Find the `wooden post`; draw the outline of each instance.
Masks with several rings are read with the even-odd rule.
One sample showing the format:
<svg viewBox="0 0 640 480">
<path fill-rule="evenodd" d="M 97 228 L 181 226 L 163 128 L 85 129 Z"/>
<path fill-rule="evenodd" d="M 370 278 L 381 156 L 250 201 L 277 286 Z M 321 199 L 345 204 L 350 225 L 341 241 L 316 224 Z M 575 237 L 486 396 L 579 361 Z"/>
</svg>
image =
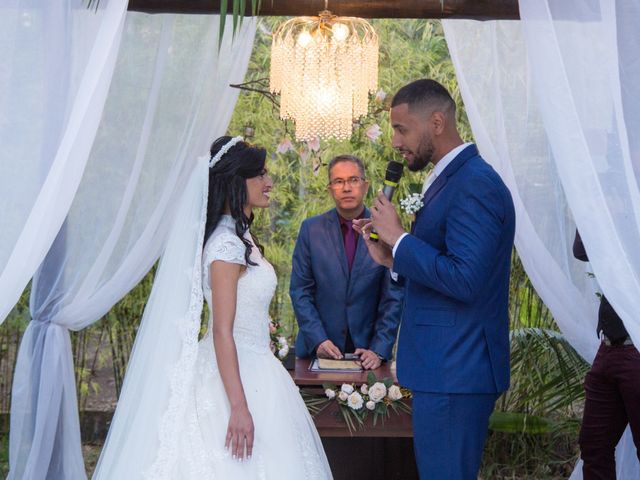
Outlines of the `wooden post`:
<svg viewBox="0 0 640 480">
<path fill-rule="evenodd" d="M 355 16 L 365 18 L 465 18 L 482 20 L 497 19 L 519 19 L 518 0 L 328 0 L 328 9 L 338 16 Z M 129 10 L 151 13 L 219 13 L 220 0 L 129 0 Z M 263 16 L 292 16 L 315 15 L 324 8 L 325 0 L 262 0 L 259 14 Z M 251 16 L 251 0 L 246 0 L 246 15 Z M 228 1 L 229 11 L 233 1 Z"/>
</svg>

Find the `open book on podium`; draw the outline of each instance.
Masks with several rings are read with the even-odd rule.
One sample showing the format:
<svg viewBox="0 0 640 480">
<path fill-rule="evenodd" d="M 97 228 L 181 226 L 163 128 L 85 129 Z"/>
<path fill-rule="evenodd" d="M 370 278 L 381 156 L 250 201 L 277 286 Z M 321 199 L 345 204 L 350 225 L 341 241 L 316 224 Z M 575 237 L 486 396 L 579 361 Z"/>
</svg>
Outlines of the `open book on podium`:
<svg viewBox="0 0 640 480">
<path fill-rule="evenodd" d="M 309 370 L 313 372 L 344 373 L 359 372 L 363 370 L 363 369 L 359 361 L 359 356 L 352 354 L 345 354 L 344 358 L 339 360 L 322 358 L 317 358 L 312 361 L 309 366 Z"/>
</svg>

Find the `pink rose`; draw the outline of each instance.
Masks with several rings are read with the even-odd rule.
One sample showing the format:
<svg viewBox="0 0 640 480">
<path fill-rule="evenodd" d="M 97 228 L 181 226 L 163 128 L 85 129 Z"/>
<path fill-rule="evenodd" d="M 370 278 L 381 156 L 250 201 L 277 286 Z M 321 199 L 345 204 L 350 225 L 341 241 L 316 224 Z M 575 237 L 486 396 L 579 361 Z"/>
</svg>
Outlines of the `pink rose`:
<svg viewBox="0 0 640 480">
<path fill-rule="evenodd" d="M 285 154 L 289 151 L 293 150 L 293 146 L 291 141 L 287 138 L 284 138 L 278 145 L 276 149 L 277 153 L 281 154 Z"/>
<path fill-rule="evenodd" d="M 382 133 L 380 126 L 378 124 L 374 124 L 365 130 L 365 134 L 371 141 L 375 142 L 377 139 Z"/>
<path fill-rule="evenodd" d="M 380 89 L 376 94 L 375 98 L 375 102 L 380 103 L 381 103 L 385 100 L 386 96 L 386 92 L 383 91 L 385 90 Z"/>
<path fill-rule="evenodd" d="M 315 137 L 315 138 L 307 142 L 308 147 L 311 151 L 315 152 L 319 151 L 320 147 L 320 140 L 318 136 Z"/>
<path fill-rule="evenodd" d="M 311 154 L 310 150 L 306 148 L 302 147 L 299 151 L 300 158 L 304 161 L 306 162 L 309 158 Z"/>
</svg>

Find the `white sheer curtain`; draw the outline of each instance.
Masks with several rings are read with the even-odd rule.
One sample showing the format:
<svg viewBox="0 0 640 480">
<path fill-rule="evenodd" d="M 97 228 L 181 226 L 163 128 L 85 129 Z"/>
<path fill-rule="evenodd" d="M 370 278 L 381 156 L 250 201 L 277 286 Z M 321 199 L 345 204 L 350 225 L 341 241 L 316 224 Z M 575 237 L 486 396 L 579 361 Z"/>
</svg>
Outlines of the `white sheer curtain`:
<svg viewBox="0 0 640 480">
<path fill-rule="evenodd" d="M 614 11 L 614 3 L 599 6 L 597 2 L 570 2 L 521 2 L 521 22 L 444 21 L 445 31 L 469 119 L 482 154 L 500 172 L 512 191 L 517 211 L 516 247 L 535 288 L 551 310 L 559 326 L 572 345 L 588 360 L 593 360 L 598 343 L 595 334 L 597 307 L 594 291 L 604 291 L 622 317 L 635 342 L 639 343 L 640 307 L 632 304 L 639 301 L 637 248 L 640 223 L 637 216 L 638 158 L 637 101 L 632 100 L 640 80 L 638 58 L 633 58 L 638 33 L 631 28 L 639 18 L 637 9 L 626 3 L 624 13 Z M 618 479 L 640 478 L 640 471 L 631 435 L 627 430 L 617 449 Z M 572 258 L 571 247 L 575 231 L 573 217 L 581 233 L 591 261 L 587 267 Z M 599 284 L 589 281 L 587 272 L 594 272 Z M 571 478 L 582 478 L 580 463 Z"/>
<path fill-rule="evenodd" d="M 0 4 L 0 143 L 0 193 L 2 214 L 0 218 L 0 324 L 5 319 L 46 254 L 62 224 L 77 190 L 100 119 L 112 76 L 128 0 L 103 0 L 97 9 L 88 10 L 84 0 L 3 0 Z"/>
<path fill-rule="evenodd" d="M 207 154 L 211 140 L 225 133 L 238 92 L 227 85 L 243 81 L 252 47 L 256 23 L 247 20 L 232 42 L 230 31 L 225 33 L 222 45 L 218 51 L 219 17 L 203 15 L 151 15 L 128 12 L 119 56 L 101 124 L 88 160 L 85 173 L 68 216 L 47 256 L 33 280 L 31 306 L 33 319 L 24 335 L 16 368 L 12 402 L 10 464 L 13 478 L 85 478 L 81 454 L 75 388 L 68 330 L 79 330 L 96 321 L 139 281 L 154 263 L 162 249 L 178 198 L 198 157 Z"/>
<path fill-rule="evenodd" d="M 613 2 L 609 0 L 520 0 L 520 8 L 524 39 L 532 70 L 532 82 L 553 154 L 559 159 L 556 163 L 558 174 L 588 253 L 596 277 L 607 298 L 621 317 L 634 342 L 640 346 L 640 147 L 640 55 L 638 48 L 640 44 L 640 2 L 629 0 Z"/>
</svg>

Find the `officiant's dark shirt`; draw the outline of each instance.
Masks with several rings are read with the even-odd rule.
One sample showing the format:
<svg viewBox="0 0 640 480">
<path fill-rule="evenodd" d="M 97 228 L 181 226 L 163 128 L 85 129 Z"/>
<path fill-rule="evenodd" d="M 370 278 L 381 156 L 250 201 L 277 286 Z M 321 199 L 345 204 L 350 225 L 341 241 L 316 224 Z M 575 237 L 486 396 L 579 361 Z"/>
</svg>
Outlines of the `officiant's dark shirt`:
<svg viewBox="0 0 640 480">
<path fill-rule="evenodd" d="M 358 238 L 358 235 L 353 228 L 352 220 L 348 220 L 344 218 L 339 214 L 338 215 L 344 244 L 349 270 L 351 272 L 352 267 L 355 256 Z M 355 346 L 352 339 L 351 333 L 348 329 L 347 336 L 343 351 L 346 353 L 351 353 L 355 351 Z M 363 218 L 364 213 L 364 209 L 356 218 L 357 219 Z"/>
<path fill-rule="evenodd" d="M 348 220 L 344 218 L 338 213 L 338 217 L 340 224 L 349 270 L 350 273 L 351 271 L 357 247 L 358 235 L 353 228 L 352 220 Z M 364 213 L 364 209 L 356 218 L 357 219 L 363 218 Z"/>
</svg>

